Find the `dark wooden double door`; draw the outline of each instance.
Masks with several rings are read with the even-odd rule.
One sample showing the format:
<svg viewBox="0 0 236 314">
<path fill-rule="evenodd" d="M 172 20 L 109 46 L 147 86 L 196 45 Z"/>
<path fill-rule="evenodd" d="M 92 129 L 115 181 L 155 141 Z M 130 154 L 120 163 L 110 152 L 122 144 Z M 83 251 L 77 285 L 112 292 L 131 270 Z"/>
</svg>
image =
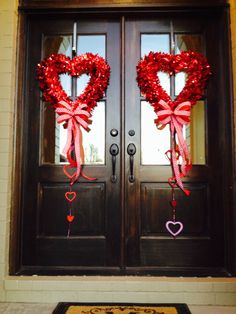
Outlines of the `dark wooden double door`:
<svg viewBox="0 0 236 314">
<path fill-rule="evenodd" d="M 144 19 L 139 17 L 114 17 L 106 18 L 80 16 L 77 23 L 78 53 L 90 51 L 104 55 L 111 68 L 110 83 L 105 96 L 98 105 L 99 113 L 94 114 L 93 125 L 98 125 L 89 147 L 90 151 L 88 155 L 100 153 L 99 158 L 94 157 L 85 164 L 83 170 L 86 174 L 97 178 L 96 182 L 88 181 L 82 178 L 72 188 L 79 195 L 73 206 L 75 219 L 71 225 L 71 235 L 67 237 L 68 223 L 66 219 L 68 207 L 63 194 L 68 190 L 68 181 L 62 172 L 63 162 L 60 156 L 56 161 L 57 127 L 53 110 L 41 101 L 38 83 L 35 78 L 35 66 L 42 58 L 54 52 L 61 52 L 71 55 L 69 43 L 72 37 L 74 18 L 33 16 L 29 18 L 28 64 L 26 103 L 27 110 L 26 137 L 25 174 L 22 218 L 21 273 L 56 274 L 175 274 L 183 275 L 196 274 L 219 274 L 224 267 L 225 252 L 224 239 L 225 230 L 221 220 L 224 216 L 224 208 L 221 190 L 222 158 L 219 151 L 217 159 L 215 153 L 219 148 L 218 136 L 221 132 L 214 126 L 221 124 L 221 116 L 218 107 L 222 98 L 221 91 L 215 87 L 221 82 L 216 75 L 210 80 L 207 94 L 199 105 L 204 108 L 201 118 L 203 136 L 192 149 L 201 150 L 200 158 L 196 157 L 191 173 L 183 182 L 192 192 L 188 198 L 180 191 L 176 191 L 178 219 L 184 223 L 183 232 L 174 240 L 166 230 L 165 223 L 172 217 L 170 204 L 171 190 L 167 182 L 172 173 L 167 161 L 163 160 L 163 153 L 169 145 L 169 139 L 155 132 L 154 114 L 150 105 L 143 98 L 136 83 L 136 66 L 141 57 L 150 50 L 177 53 L 187 49 L 199 51 L 205 54 L 214 71 L 220 64 L 218 40 L 208 41 L 217 31 L 217 18 L 207 16 L 199 21 L 198 15 L 172 15 L 164 17 L 157 14 Z M 163 76 L 163 85 L 174 98 L 177 92 L 177 82 L 167 76 Z M 115 171 L 116 180 L 112 180 L 112 170 Z M 71 86 L 66 85 L 67 92 L 71 92 Z"/>
</svg>

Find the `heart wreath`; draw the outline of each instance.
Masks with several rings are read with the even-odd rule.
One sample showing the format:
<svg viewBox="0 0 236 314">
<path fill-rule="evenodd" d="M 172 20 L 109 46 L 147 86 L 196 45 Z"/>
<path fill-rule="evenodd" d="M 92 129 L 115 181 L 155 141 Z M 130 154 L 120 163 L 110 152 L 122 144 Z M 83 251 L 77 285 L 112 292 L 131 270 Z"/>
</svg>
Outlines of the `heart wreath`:
<svg viewBox="0 0 236 314">
<path fill-rule="evenodd" d="M 56 112 L 59 116 L 57 120 L 58 123 L 64 123 L 64 125 L 68 130 L 67 142 L 64 151 L 67 156 L 71 166 L 72 167 L 76 166 L 77 169 L 75 174 L 71 179 L 70 175 L 71 182 L 75 182 L 78 178 L 80 174 L 80 147 L 79 143 L 80 125 L 86 130 L 89 130 L 88 125 L 88 120 L 91 116 L 93 108 L 95 107 L 97 103 L 103 96 L 108 85 L 110 73 L 110 67 L 102 57 L 91 53 L 87 53 L 71 59 L 63 54 L 53 54 L 38 65 L 37 72 L 37 77 L 40 83 L 39 86 L 43 93 L 43 99 L 47 102 L 51 103 L 54 107 Z M 82 94 L 73 102 L 63 89 L 60 80 L 59 74 L 68 74 L 74 77 L 78 77 L 84 74 L 90 75 L 90 80 Z M 71 154 L 74 145 L 76 160 L 73 160 Z"/>
<path fill-rule="evenodd" d="M 182 127 L 190 122 L 190 111 L 192 106 L 203 97 L 205 86 L 210 73 L 210 68 L 205 57 L 201 54 L 196 52 L 188 51 L 177 55 L 173 55 L 157 52 L 158 53 L 151 52 L 140 61 L 137 67 L 137 81 L 142 93 L 148 102 L 152 105 L 157 116 L 155 120 L 158 129 L 162 129 L 168 124 L 170 124 L 171 138 L 171 142 L 170 159 L 174 174 L 174 177 L 169 179 L 169 183 L 173 186 L 179 186 L 187 195 L 190 192 L 184 188 L 180 178 L 184 177 L 191 168 L 191 163 L 190 154 L 182 133 Z M 187 80 L 183 89 L 174 101 L 162 87 L 159 79 L 157 75 L 159 71 L 165 72 L 172 76 L 183 71 L 187 73 Z M 177 164 L 177 160 L 180 156 L 182 160 L 182 164 L 180 170 Z M 178 141 L 178 146 L 176 145 L 175 134 L 177 135 Z"/>
<path fill-rule="evenodd" d="M 81 126 L 88 131 L 89 129 L 90 118 L 93 110 L 97 103 L 103 96 L 109 82 L 110 71 L 110 67 L 102 57 L 89 53 L 77 56 L 72 59 L 62 54 L 53 54 L 41 62 L 37 67 L 37 77 L 39 81 L 39 86 L 43 93 L 43 99 L 54 107 L 55 111 L 58 115 L 57 122 L 62 123 L 67 130 L 67 140 L 63 152 L 68 158 L 69 164 L 65 165 L 63 169 L 65 174 L 70 179 L 70 191 L 65 193 L 65 197 L 70 206 L 70 212 L 67 219 L 70 224 L 75 217 L 71 214 L 71 203 L 76 197 L 76 193 L 71 190 L 71 186 L 76 182 L 81 174 L 86 178 L 90 180 L 94 179 L 86 176 L 81 172 L 80 153 L 80 144 Z M 60 74 L 67 74 L 73 77 L 80 77 L 83 73 L 90 76 L 89 82 L 82 93 L 73 102 L 63 89 L 60 80 Z M 75 173 L 70 173 L 68 168 L 75 168 Z M 74 152 L 75 159 L 72 157 Z"/>
<path fill-rule="evenodd" d="M 183 126 L 190 122 L 190 113 L 192 106 L 194 106 L 198 100 L 202 99 L 207 81 L 210 74 L 210 67 L 205 57 L 199 53 L 191 51 L 186 51 L 176 55 L 172 55 L 159 52 L 151 52 L 142 59 L 137 66 L 137 81 L 141 91 L 146 99 L 153 107 L 157 117 L 154 121 L 158 129 L 162 129 L 169 123 L 171 138 L 171 149 L 165 153 L 170 162 L 172 167 L 173 176 L 167 179 L 172 189 L 172 201 L 170 202 L 173 212 L 173 221 L 167 221 L 166 226 L 167 230 L 171 233 L 173 237 L 177 236 L 183 229 L 183 224 L 176 221 L 176 209 L 177 203 L 174 197 L 174 188 L 178 186 L 186 195 L 190 195 L 190 191 L 184 187 L 181 179 L 189 172 L 192 166 L 190 153 L 183 135 Z M 186 84 L 178 96 L 173 100 L 162 87 L 158 75 L 159 71 L 168 73 L 171 76 L 181 72 L 186 72 L 187 76 Z M 176 225 L 179 229 L 175 232 L 170 228 Z"/>
</svg>

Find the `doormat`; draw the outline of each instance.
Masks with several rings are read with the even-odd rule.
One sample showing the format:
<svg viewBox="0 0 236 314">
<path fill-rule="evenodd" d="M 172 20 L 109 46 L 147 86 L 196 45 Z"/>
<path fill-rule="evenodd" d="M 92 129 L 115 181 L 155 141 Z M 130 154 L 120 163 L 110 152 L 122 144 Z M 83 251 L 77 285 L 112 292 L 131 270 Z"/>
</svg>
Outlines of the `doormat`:
<svg viewBox="0 0 236 314">
<path fill-rule="evenodd" d="M 190 310 L 186 304 L 172 303 L 168 304 L 164 303 L 156 304 L 134 304 L 128 303 L 130 304 L 110 303 L 93 303 L 89 304 L 79 303 L 65 303 L 63 302 L 58 304 L 52 314 L 191 314 Z"/>
</svg>

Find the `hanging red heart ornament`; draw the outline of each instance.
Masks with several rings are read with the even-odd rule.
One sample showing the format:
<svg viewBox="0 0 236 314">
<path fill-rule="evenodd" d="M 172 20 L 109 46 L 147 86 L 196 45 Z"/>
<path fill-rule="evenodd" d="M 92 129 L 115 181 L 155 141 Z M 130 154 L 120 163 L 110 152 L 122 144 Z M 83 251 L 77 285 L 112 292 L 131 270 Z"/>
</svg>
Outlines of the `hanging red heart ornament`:
<svg viewBox="0 0 236 314">
<path fill-rule="evenodd" d="M 74 215 L 67 215 L 67 220 L 69 223 L 73 222 L 74 218 Z"/>
<path fill-rule="evenodd" d="M 86 130 L 88 130 L 89 119 L 96 104 L 103 96 L 109 82 L 110 71 L 110 67 L 102 57 L 91 53 L 87 53 L 71 59 L 63 54 L 53 54 L 49 57 L 45 59 L 38 65 L 37 72 L 37 77 L 40 83 L 40 87 L 43 93 L 43 99 L 53 105 L 58 116 L 57 121 L 59 123 L 63 123 L 68 130 L 67 139 L 63 152 L 67 156 L 71 166 L 76 167 L 75 175 L 70 175 L 64 167 L 64 172 L 70 179 L 72 184 L 77 180 L 81 172 L 80 157 L 80 146 L 81 126 Z M 73 102 L 63 89 L 60 80 L 60 74 L 67 74 L 73 77 L 79 77 L 83 74 L 89 75 L 90 79 L 84 91 Z M 71 157 L 72 147 L 73 147 L 75 154 L 75 160 Z M 88 179 L 91 178 L 84 176 Z"/>
<path fill-rule="evenodd" d="M 170 203 L 173 208 L 176 208 L 177 204 L 177 202 L 174 198 Z"/>
<path fill-rule="evenodd" d="M 171 148 L 168 152 L 174 176 L 168 180 L 172 188 L 178 185 L 188 196 L 190 192 L 184 188 L 181 180 L 188 172 L 192 167 L 190 154 L 182 132 L 184 126 L 190 122 L 190 114 L 191 108 L 199 100 L 203 98 L 205 88 L 207 80 L 210 74 L 210 67 L 205 57 L 199 53 L 191 51 L 186 51 L 177 55 L 173 55 L 157 52 L 158 53 L 151 52 L 140 61 L 137 67 L 137 81 L 142 93 L 148 102 L 152 105 L 157 116 L 155 120 L 158 129 L 162 129 L 168 124 L 170 125 L 171 139 Z M 162 87 L 158 76 L 158 72 L 164 72 L 170 75 L 174 75 L 180 72 L 186 72 L 187 78 L 184 88 L 177 97 L 173 100 Z M 179 168 L 179 157 L 181 157 L 181 165 Z M 178 145 L 176 145 L 176 136 L 178 140 Z"/>
<path fill-rule="evenodd" d="M 70 180 L 73 179 L 76 174 L 75 173 L 72 169 L 71 172 L 69 169 L 73 167 L 69 164 L 65 165 L 64 164 L 63 169 L 64 173 Z"/>
<path fill-rule="evenodd" d="M 66 200 L 67 198 L 67 201 L 72 202 L 76 197 L 76 192 L 72 191 L 68 192 L 66 192 L 65 195 Z"/>
</svg>

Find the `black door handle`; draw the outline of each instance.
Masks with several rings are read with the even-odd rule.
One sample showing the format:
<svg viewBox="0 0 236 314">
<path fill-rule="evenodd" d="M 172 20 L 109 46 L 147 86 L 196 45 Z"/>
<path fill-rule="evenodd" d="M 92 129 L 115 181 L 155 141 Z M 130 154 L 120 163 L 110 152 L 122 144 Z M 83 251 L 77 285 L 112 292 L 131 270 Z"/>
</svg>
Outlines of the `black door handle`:
<svg viewBox="0 0 236 314">
<path fill-rule="evenodd" d="M 136 152 L 136 146 L 132 143 L 130 143 L 127 148 L 127 153 L 129 154 L 130 158 L 130 169 L 129 182 L 134 182 L 135 180 L 134 174 L 133 173 L 134 157 L 134 156 Z"/>
<path fill-rule="evenodd" d="M 117 144 L 112 144 L 110 147 L 110 153 L 112 157 L 112 169 L 111 182 L 114 183 L 117 181 L 117 177 L 115 173 L 116 171 L 116 156 L 117 156 L 119 152 L 119 148 Z"/>
</svg>

